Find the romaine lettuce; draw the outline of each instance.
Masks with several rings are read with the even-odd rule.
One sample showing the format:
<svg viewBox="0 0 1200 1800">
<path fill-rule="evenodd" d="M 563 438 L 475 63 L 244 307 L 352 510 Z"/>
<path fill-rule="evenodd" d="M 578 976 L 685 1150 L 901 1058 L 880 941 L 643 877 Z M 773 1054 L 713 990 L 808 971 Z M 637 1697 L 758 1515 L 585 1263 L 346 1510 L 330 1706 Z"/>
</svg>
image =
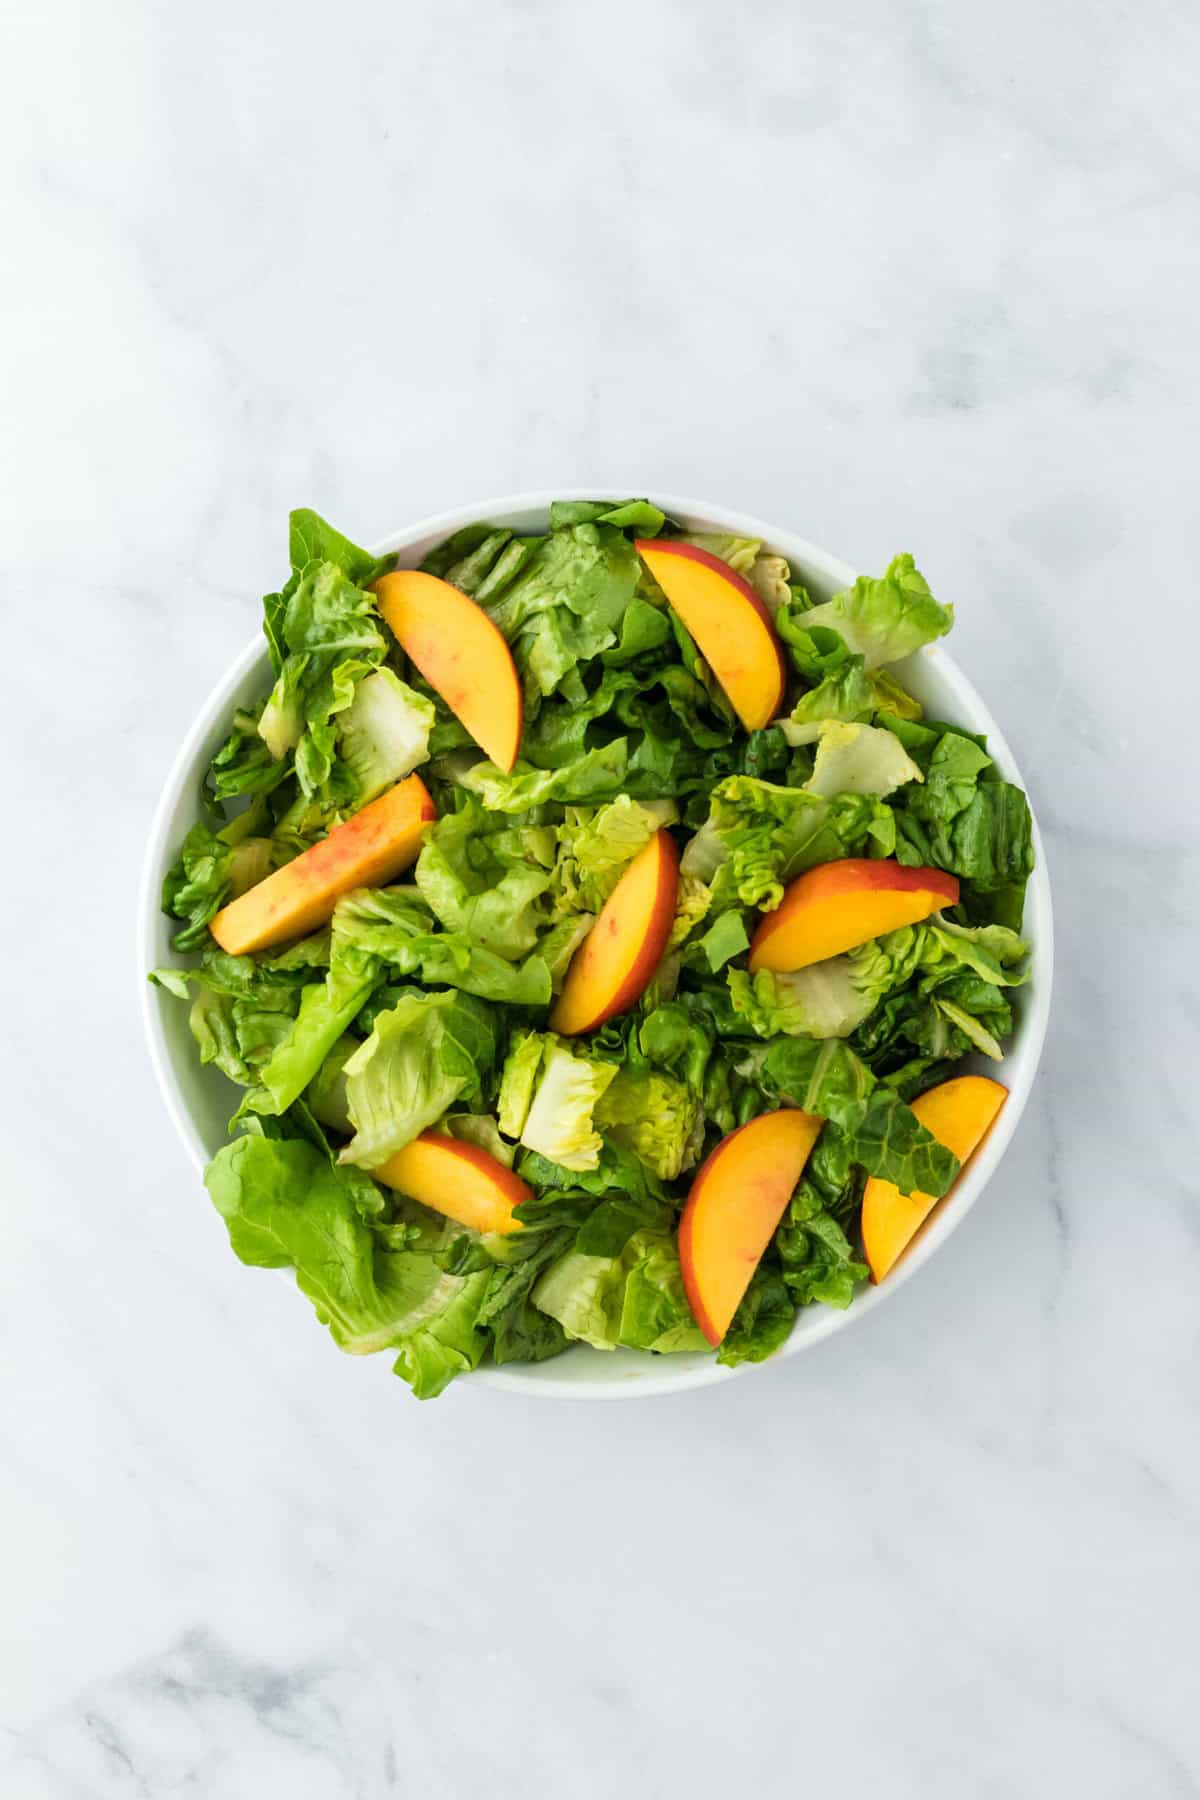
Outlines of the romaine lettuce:
<svg viewBox="0 0 1200 1800">
<path fill-rule="evenodd" d="M 598 1167 L 601 1139 L 594 1125 L 595 1107 L 618 1072 L 616 1065 L 575 1054 L 555 1039 L 546 1042 L 534 1092 L 520 1135 L 521 1144 L 569 1170 L 586 1170 Z"/>
<path fill-rule="evenodd" d="M 851 588 L 804 612 L 801 624 L 807 633 L 823 628 L 835 632 L 853 655 L 862 655 L 867 670 L 905 658 L 924 645 L 944 635 L 953 625 L 953 607 L 936 602 L 909 554 L 895 557 L 882 578 L 859 577 Z"/>
<path fill-rule="evenodd" d="M 421 1399 L 435 1396 L 455 1374 L 478 1365 L 488 1342 L 474 1321 L 490 1280 L 486 1273 L 460 1277 L 446 1273 L 433 1253 L 389 1249 L 365 1220 L 355 1193 L 362 1174 L 334 1166 L 313 1146 L 299 1139 L 278 1140 L 252 1135 L 236 1139 L 217 1153 L 205 1176 L 209 1192 L 228 1229 L 232 1248 L 243 1262 L 269 1268 L 293 1267 L 297 1282 L 340 1348 L 358 1355 L 394 1347 L 400 1351 L 396 1367 Z"/>
<path fill-rule="evenodd" d="M 441 1117 L 455 1101 L 480 1101 L 489 1090 L 498 1044 L 498 1024 L 486 1003 L 465 994 L 414 991 L 402 995 L 393 1006 L 376 1019 L 371 1033 L 345 1065 L 347 1108 L 356 1133 L 338 1159 L 370 1169 L 379 1165 Z"/>
</svg>

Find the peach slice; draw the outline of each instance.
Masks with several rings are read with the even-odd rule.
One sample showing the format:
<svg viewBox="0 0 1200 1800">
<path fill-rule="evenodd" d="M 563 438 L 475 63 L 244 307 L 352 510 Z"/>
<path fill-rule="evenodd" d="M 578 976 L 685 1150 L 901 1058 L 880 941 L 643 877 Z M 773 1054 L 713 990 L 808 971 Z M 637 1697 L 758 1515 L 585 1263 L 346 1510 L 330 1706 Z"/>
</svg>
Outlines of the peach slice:
<svg viewBox="0 0 1200 1800">
<path fill-rule="evenodd" d="M 403 780 L 284 867 L 276 871 L 218 912 L 210 924 L 210 932 L 221 948 L 233 956 L 267 948 L 312 931 L 328 921 L 339 898 L 358 886 L 385 884 L 412 862 L 420 848 L 425 825 L 436 817 L 436 808 L 422 781 L 415 773 Z"/>
<path fill-rule="evenodd" d="M 917 923 L 939 909 L 957 903 L 960 885 L 955 877 L 935 868 L 905 866 L 889 859 L 849 858 L 812 867 L 789 885 L 779 907 L 761 920 L 750 945 L 750 970 L 792 971 L 827 959 L 905 925 Z"/>
<path fill-rule="evenodd" d="M 654 835 L 624 871 L 571 962 L 549 1022 L 551 1030 L 570 1036 L 592 1029 L 631 1006 L 646 988 L 663 954 L 674 917 L 678 885 L 678 853 L 669 831 L 662 828 Z"/>
<path fill-rule="evenodd" d="M 509 773 L 518 757 L 523 721 L 522 689 L 507 642 L 485 611 L 460 589 L 439 578 L 417 570 L 401 570 L 383 575 L 372 585 L 381 614 L 412 662 L 497 767 Z"/>
<path fill-rule="evenodd" d="M 520 1221 L 513 1216 L 513 1209 L 531 1196 L 532 1189 L 494 1156 L 479 1146 L 427 1130 L 372 1171 L 376 1179 L 451 1219 L 480 1232 L 511 1233 L 520 1229 Z"/>
<path fill-rule="evenodd" d="M 824 1121 L 797 1109 L 784 1109 L 759 1116 L 725 1137 L 707 1158 L 692 1183 L 679 1226 L 679 1255 L 685 1290 L 697 1324 L 710 1344 L 719 1345 L 791 1198 Z"/>
<path fill-rule="evenodd" d="M 986 1134 L 1008 1097 L 1007 1089 L 991 1079 L 978 1076 L 956 1077 L 927 1091 L 912 1103 L 912 1110 L 922 1125 L 965 1165 Z M 894 1184 L 872 1176 L 865 1185 L 861 1224 L 864 1248 L 873 1283 L 877 1283 L 888 1273 L 937 1202 L 925 1193 L 902 1194 Z"/>
<path fill-rule="evenodd" d="M 713 671 L 747 732 L 765 727 L 780 712 L 787 674 L 782 652 L 769 611 L 749 583 L 721 559 L 699 547 L 676 541 L 636 540 L 636 548 Z"/>
</svg>

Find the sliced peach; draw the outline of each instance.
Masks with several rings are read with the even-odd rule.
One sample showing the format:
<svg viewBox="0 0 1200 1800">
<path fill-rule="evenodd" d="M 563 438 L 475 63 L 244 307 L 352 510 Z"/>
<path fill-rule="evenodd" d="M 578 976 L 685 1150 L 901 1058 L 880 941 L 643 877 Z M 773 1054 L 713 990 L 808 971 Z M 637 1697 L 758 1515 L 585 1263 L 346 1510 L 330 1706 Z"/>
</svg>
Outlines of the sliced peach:
<svg viewBox="0 0 1200 1800">
<path fill-rule="evenodd" d="M 715 675 L 747 732 L 764 727 L 779 713 L 787 674 L 781 649 L 769 611 L 749 583 L 721 559 L 695 545 L 674 541 L 636 540 L 636 548 Z"/>
<path fill-rule="evenodd" d="M 372 585 L 381 614 L 413 663 L 496 766 L 508 773 L 516 762 L 522 733 L 523 711 L 521 685 L 506 641 L 485 611 L 456 586 L 422 571 L 400 570 L 382 576 Z"/>
<path fill-rule="evenodd" d="M 520 1229 L 520 1221 L 513 1216 L 513 1209 L 531 1196 L 532 1189 L 494 1156 L 479 1146 L 427 1130 L 372 1171 L 377 1180 L 453 1220 L 481 1232 L 510 1233 Z"/>
<path fill-rule="evenodd" d="M 312 931 L 328 921 L 339 898 L 358 886 L 385 884 L 412 862 L 420 848 L 424 826 L 438 815 L 421 778 L 414 774 L 403 780 L 284 867 L 274 872 L 221 910 L 210 923 L 210 931 L 221 948 L 234 956 L 266 948 Z"/>
<path fill-rule="evenodd" d="M 788 972 L 831 958 L 888 932 L 919 921 L 958 900 L 959 884 L 955 877 L 935 868 L 905 866 L 889 859 L 848 858 L 811 868 L 789 885 L 779 908 L 763 917 L 751 942 L 749 968 Z"/>
<path fill-rule="evenodd" d="M 721 1343 L 763 1254 L 774 1235 L 824 1122 L 798 1109 L 784 1109 L 759 1116 L 724 1138 L 705 1161 L 692 1184 L 679 1226 L 679 1255 L 685 1290 L 697 1324 L 711 1345 Z"/>
<path fill-rule="evenodd" d="M 923 1126 L 965 1164 L 986 1134 L 1007 1098 L 1007 1089 L 991 1079 L 978 1076 L 957 1077 L 927 1091 L 913 1102 L 912 1110 Z M 877 1283 L 888 1273 L 937 1202 L 932 1196 L 918 1192 L 906 1195 L 888 1181 L 872 1176 L 866 1183 L 862 1208 L 862 1236 L 872 1281 Z"/>
<path fill-rule="evenodd" d="M 660 829 L 628 865 L 573 958 L 549 1021 L 551 1029 L 567 1036 L 590 1030 L 631 1006 L 646 988 L 663 954 L 674 917 L 678 885 L 678 853 L 668 829 Z"/>
</svg>

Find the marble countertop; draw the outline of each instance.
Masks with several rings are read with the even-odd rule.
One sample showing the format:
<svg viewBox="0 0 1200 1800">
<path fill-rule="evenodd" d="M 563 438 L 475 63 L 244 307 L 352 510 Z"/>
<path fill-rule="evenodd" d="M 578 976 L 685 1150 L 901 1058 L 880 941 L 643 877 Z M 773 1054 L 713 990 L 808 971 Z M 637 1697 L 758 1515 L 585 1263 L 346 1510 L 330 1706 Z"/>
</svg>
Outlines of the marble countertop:
<svg viewBox="0 0 1200 1800">
<path fill-rule="evenodd" d="M 49 4 L 8 13 L 3 138 L 10 275 L 0 292 L 8 843 L 2 1168 L 0 1790 L 7 1800 L 667 1797 L 1189 1796 L 1200 1792 L 1194 1613 L 1200 1575 L 1196 911 L 1198 243 L 1200 17 L 1180 2 L 988 5 L 852 0 L 837 8 L 516 4 Z M 141 1040 L 131 927 L 141 845 L 168 759 L 212 682 L 256 628 L 257 596 L 279 576 L 288 506 L 311 503 L 363 539 L 470 497 L 556 483 L 691 492 L 782 521 L 866 568 L 907 547 L 960 614 L 953 649 L 1006 728 L 1040 811 L 1059 910 L 1057 999 L 1041 1082 L 998 1179 L 943 1253 L 885 1308 L 805 1356 L 713 1391 L 623 1407 L 539 1402 L 464 1385 L 422 1407 L 378 1365 L 339 1358 L 285 1285 L 237 1265 L 159 1105 Z"/>
</svg>

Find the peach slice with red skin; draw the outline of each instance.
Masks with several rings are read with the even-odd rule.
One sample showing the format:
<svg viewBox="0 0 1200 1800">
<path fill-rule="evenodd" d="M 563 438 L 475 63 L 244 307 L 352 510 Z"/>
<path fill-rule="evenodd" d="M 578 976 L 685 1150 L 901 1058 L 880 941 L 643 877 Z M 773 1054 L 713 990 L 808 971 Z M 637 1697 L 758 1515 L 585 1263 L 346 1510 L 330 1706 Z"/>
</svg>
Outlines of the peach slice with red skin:
<svg viewBox="0 0 1200 1800">
<path fill-rule="evenodd" d="M 779 713 L 786 683 L 786 668 L 770 612 L 749 583 L 720 558 L 697 546 L 678 541 L 636 540 L 636 547 L 672 607 L 690 633 L 747 731 L 764 728 Z"/>
<path fill-rule="evenodd" d="M 420 849 L 425 826 L 437 816 L 435 805 L 420 778 L 414 774 L 397 784 L 285 866 L 270 875 L 218 912 L 209 925 L 211 934 L 222 949 L 233 956 L 267 948 L 315 930 L 329 920 L 340 897 L 357 887 L 385 884 L 412 862 Z"/>
<path fill-rule="evenodd" d="M 789 972 L 833 957 L 898 928 L 920 921 L 940 909 L 957 903 L 960 887 L 957 878 L 933 867 L 909 867 L 889 859 L 849 858 L 813 867 L 788 885 L 779 908 L 763 917 L 751 941 L 749 969 Z"/>
<path fill-rule="evenodd" d="M 632 1005 L 646 988 L 663 954 L 675 914 L 678 885 L 678 852 L 668 829 L 660 829 L 627 866 L 570 964 L 564 984 L 549 1020 L 550 1029 L 567 1036 L 591 1030 Z"/>
<path fill-rule="evenodd" d="M 380 612 L 406 654 L 495 765 L 507 773 L 513 768 L 519 751 L 523 720 L 522 692 L 514 662 L 505 639 L 484 610 L 453 584 L 418 570 L 399 570 L 381 576 L 372 584 Z"/>
<path fill-rule="evenodd" d="M 1003 1085 L 983 1076 L 956 1077 L 929 1090 L 912 1102 L 912 1110 L 921 1124 L 965 1165 L 988 1131 L 1009 1096 Z M 872 1176 L 865 1185 L 861 1225 L 864 1249 L 873 1282 L 878 1283 L 889 1272 L 938 1202 L 935 1198 L 920 1192 L 904 1195 L 893 1183 Z"/>
<path fill-rule="evenodd" d="M 532 1190 L 520 1177 L 482 1147 L 428 1130 L 395 1153 L 371 1172 L 377 1180 L 455 1221 L 480 1232 L 511 1233 L 520 1229 L 520 1221 L 514 1217 L 514 1208 L 531 1197 Z"/>
<path fill-rule="evenodd" d="M 784 1109 L 758 1116 L 721 1140 L 694 1178 L 680 1222 L 678 1244 L 684 1287 L 694 1316 L 705 1338 L 715 1347 L 721 1343 L 755 1271 L 784 1214 L 824 1121 L 798 1109 Z"/>
</svg>

